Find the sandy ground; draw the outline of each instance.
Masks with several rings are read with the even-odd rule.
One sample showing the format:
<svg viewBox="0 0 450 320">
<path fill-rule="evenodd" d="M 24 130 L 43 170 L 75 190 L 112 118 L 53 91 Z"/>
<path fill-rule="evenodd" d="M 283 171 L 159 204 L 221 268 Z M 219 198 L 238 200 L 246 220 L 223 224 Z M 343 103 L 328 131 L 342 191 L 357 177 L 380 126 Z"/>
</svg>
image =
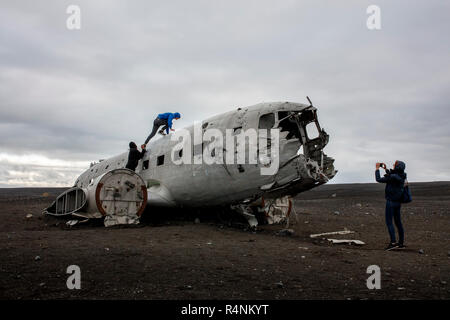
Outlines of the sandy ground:
<svg viewBox="0 0 450 320">
<path fill-rule="evenodd" d="M 90 223 L 69 228 L 65 224 L 65 220 L 41 215 L 42 209 L 52 202 L 61 189 L 0 189 L 0 299 L 450 299 L 450 182 L 412 184 L 413 202 L 401 208 L 406 232 L 407 250 L 384 252 L 388 239 L 384 218 L 383 186 L 375 184 L 325 185 L 294 198 L 298 218 L 291 217 L 292 236 L 279 236 L 276 232 L 285 226 L 262 226 L 256 233 L 203 216 L 199 224 L 194 223 L 195 215 L 183 220 L 178 217 L 168 216 L 161 210 L 146 210 L 147 221 L 136 227 L 104 228 L 101 223 Z M 356 231 L 356 234 L 335 237 L 358 239 L 366 242 L 365 246 L 331 245 L 325 240 L 309 238 L 309 234 L 341 230 L 345 228 Z M 366 285 L 368 265 L 378 265 L 381 269 L 381 290 L 369 290 Z M 78 265 L 81 269 L 81 290 L 68 290 L 66 268 L 70 265 Z M 148 221 L 150 215 L 159 219 Z"/>
</svg>

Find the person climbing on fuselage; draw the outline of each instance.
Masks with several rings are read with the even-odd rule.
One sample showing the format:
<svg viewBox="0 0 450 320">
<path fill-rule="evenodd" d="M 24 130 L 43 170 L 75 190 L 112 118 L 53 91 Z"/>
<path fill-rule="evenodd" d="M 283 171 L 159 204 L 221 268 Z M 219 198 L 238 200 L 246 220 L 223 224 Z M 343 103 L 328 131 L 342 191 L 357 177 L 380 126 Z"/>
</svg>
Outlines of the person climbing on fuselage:
<svg viewBox="0 0 450 320">
<path fill-rule="evenodd" d="M 169 130 L 174 131 L 172 127 L 172 121 L 180 119 L 181 115 L 177 112 L 173 113 L 167 112 L 168 113 L 163 113 L 158 115 L 158 117 L 154 120 L 153 124 L 153 128 L 152 131 L 145 141 L 144 145 L 147 145 L 148 143 L 153 137 L 161 126 L 163 126 L 159 132 L 162 135 L 168 134 Z M 163 132 L 166 131 L 166 133 Z"/>
<path fill-rule="evenodd" d="M 142 151 L 137 150 L 137 146 L 134 142 L 130 142 L 129 145 L 130 150 L 128 156 L 128 161 L 125 168 L 135 171 L 136 168 L 140 159 L 142 159 L 146 151 L 145 146 L 146 145 L 141 145 Z"/>
</svg>

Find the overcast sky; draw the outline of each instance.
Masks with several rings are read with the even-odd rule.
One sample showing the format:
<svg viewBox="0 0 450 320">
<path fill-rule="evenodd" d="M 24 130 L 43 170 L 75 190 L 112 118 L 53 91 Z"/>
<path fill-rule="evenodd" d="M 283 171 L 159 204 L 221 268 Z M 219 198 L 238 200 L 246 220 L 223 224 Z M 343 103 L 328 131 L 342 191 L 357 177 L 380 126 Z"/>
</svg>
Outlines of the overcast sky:
<svg viewBox="0 0 450 320">
<path fill-rule="evenodd" d="M 366 1 L 362 0 L 346 1 L 244 1 L 79 1 L 12 1 L 0 0 L 0 187 L 17 186 L 70 186 L 90 162 L 126 151 L 130 140 L 142 143 L 150 131 L 155 114 L 168 111 L 180 112 L 183 118 L 175 123 L 175 129 L 238 107 L 273 101 L 289 101 L 307 103 L 305 96 L 310 96 L 318 111 L 320 123 L 331 136 L 325 152 L 336 159 L 335 165 L 339 172 L 333 181 L 337 183 L 370 182 L 374 180 L 374 163 L 381 160 L 391 165 L 396 159 L 405 160 L 410 181 L 450 180 L 450 80 L 449 1 Z M 73 3 L 81 8 L 81 30 L 68 30 L 66 9 Z M 381 7 L 381 30 L 368 30 L 366 8 L 372 4 Z"/>
</svg>

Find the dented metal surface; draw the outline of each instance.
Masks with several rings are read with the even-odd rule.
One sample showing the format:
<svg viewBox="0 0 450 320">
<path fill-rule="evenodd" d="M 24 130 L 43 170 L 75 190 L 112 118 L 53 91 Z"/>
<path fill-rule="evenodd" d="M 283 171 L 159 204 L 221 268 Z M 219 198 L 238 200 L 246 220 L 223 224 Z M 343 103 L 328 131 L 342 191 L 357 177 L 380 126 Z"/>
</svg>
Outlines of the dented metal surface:
<svg viewBox="0 0 450 320">
<path fill-rule="evenodd" d="M 287 102 L 260 103 L 250 107 L 240 108 L 202 121 L 202 130 L 217 129 L 225 135 L 226 129 L 232 129 L 236 136 L 248 129 L 280 129 L 279 140 L 279 167 L 273 175 L 262 175 L 260 169 L 270 165 L 270 160 L 259 158 L 256 164 L 223 163 L 219 164 L 176 164 L 171 161 L 172 152 L 177 142 L 170 139 L 170 135 L 152 141 L 147 147 L 148 151 L 139 163 L 136 173 L 142 178 L 146 189 L 148 206 L 193 207 L 228 206 L 232 205 L 245 216 L 250 212 L 246 206 L 251 202 L 261 198 L 273 200 L 295 195 L 327 182 L 336 174 L 333 164 L 334 160 L 322 152 L 329 140 L 329 136 L 321 127 L 318 121 L 316 108 L 311 105 Z M 94 164 L 77 179 L 74 187 L 85 190 L 101 176 L 114 169 L 124 168 L 129 153 L 125 152 L 119 155 Z M 232 136 L 235 148 L 244 147 L 248 151 L 251 141 L 239 147 L 239 140 Z M 196 157 L 195 151 L 199 146 L 203 152 L 204 144 L 196 145 L 191 140 L 192 157 Z M 310 136 L 309 128 L 315 128 L 317 136 Z M 193 125 L 185 128 L 194 136 L 194 127 Z M 224 148 L 223 156 L 235 151 Z M 250 224 L 255 224 L 254 219 L 249 217 Z M 263 146 L 257 145 L 258 154 Z M 278 217 L 273 217 L 267 220 L 276 221 Z"/>
<path fill-rule="evenodd" d="M 274 224 L 287 223 L 289 218 L 290 212 L 291 214 L 293 204 L 292 200 L 290 196 L 284 196 L 284 197 L 273 199 L 269 201 L 265 201 L 262 211 L 264 212 L 266 222 L 269 224 Z"/>
</svg>

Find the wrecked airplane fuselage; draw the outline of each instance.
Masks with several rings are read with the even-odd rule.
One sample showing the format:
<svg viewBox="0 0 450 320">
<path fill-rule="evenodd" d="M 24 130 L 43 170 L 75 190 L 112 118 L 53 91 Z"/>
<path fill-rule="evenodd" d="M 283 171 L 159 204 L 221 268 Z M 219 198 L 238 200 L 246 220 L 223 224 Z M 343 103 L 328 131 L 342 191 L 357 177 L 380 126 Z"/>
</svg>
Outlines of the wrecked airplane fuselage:
<svg viewBox="0 0 450 320">
<path fill-rule="evenodd" d="M 172 134 L 152 141 L 147 147 L 148 151 L 137 167 L 136 174 L 143 180 L 147 194 L 146 206 L 187 207 L 231 206 L 242 208 L 260 199 L 271 201 L 288 196 L 292 196 L 327 182 L 336 174 L 333 164 L 334 160 L 322 152 L 330 137 L 321 127 L 318 121 L 316 108 L 311 105 L 287 102 L 260 103 L 246 108 L 241 108 L 204 120 L 201 124 L 193 125 L 183 129 L 188 137 L 182 142 Z M 93 165 L 76 180 L 74 188 L 84 190 L 100 176 L 112 170 L 124 168 L 129 154 L 126 152 Z M 262 174 L 263 170 L 273 166 L 276 161 L 276 167 L 271 174 Z M 216 161 L 211 164 L 201 160 L 206 156 L 213 156 Z M 239 150 L 244 152 L 246 161 L 239 161 Z M 252 150 L 256 150 L 255 162 L 249 161 Z M 256 139 L 245 135 L 254 129 Z M 86 195 L 87 202 L 99 201 Z M 276 141 L 270 133 L 277 130 Z M 259 139 L 264 135 L 269 138 L 265 140 Z M 218 146 L 218 140 L 224 143 Z"/>
</svg>

